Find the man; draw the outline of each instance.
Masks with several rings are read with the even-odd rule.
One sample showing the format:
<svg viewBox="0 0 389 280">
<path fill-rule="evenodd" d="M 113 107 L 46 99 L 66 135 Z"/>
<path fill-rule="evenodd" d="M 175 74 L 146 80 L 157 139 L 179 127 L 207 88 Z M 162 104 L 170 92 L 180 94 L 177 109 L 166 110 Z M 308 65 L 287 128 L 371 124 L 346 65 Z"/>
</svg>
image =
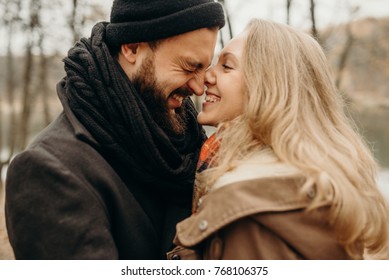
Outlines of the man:
<svg viewBox="0 0 389 280">
<path fill-rule="evenodd" d="M 72 48 L 64 60 L 66 76 L 57 86 L 57 91 L 64 108 L 63 113 L 22 153 L 15 158 L 8 169 L 7 180 L 6 220 L 9 238 L 17 259 L 163 259 L 171 246 L 176 223 L 190 214 L 194 173 L 200 147 L 205 138 L 203 130 L 196 122 L 196 112 L 189 97 L 192 93 L 200 96 L 203 92 L 205 71 L 212 59 L 218 30 L 225 24 L 222 6 L 212 0 L 161 1 L 115 0 L 112 7 L 110 23 L 100 23 L 96 24 L 89 39 L 83 39 Z"/>
</svg>

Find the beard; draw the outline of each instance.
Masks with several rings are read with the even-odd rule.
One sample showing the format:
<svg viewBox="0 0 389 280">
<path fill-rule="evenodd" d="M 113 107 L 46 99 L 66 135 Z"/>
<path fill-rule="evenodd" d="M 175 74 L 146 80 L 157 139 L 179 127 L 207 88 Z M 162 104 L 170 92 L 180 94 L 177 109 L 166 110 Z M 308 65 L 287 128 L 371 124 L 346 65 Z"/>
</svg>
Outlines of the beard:
<svg viewBox="0 0 389 280">
<path fill-rule="evenodd" d="M 186 111 L 183 109 L 183 105 L 180 107 L 175 109 L 173 114 L 168 106 L 168 97 L 165 97 L 163 93 L 163 86 L 157 83 L 155 72 L 154 60 L 152 56 L 145 59 L 137 72 L 134 76 L 131 81 L 134 87 L 142 100 L 145 104 L 155 122 L 169 135 L 179 135 L 184 133 L 187 127 L 186 123 L 187 115 Z M 178 88 L 173 92 L 181 95 L 182 96 L 190 96 L 191 92 L 187 89 L 183 88 Z"/>
</svg>

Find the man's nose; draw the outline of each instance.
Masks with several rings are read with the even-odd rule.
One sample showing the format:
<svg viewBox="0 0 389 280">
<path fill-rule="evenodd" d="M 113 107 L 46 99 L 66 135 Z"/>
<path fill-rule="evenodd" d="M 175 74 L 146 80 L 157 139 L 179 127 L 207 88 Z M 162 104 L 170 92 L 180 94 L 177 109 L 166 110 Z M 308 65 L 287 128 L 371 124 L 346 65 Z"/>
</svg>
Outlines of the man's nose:
<svg viewBox="0 0 389 280">
<path fill-rule="evenodd" d="M 188 87 L 192 90 L 195 95 L 200 96 L 204 93 L 204 75 L 196 75 L 195 77 L 191 78 L 188 82 Z"/>
</svg>

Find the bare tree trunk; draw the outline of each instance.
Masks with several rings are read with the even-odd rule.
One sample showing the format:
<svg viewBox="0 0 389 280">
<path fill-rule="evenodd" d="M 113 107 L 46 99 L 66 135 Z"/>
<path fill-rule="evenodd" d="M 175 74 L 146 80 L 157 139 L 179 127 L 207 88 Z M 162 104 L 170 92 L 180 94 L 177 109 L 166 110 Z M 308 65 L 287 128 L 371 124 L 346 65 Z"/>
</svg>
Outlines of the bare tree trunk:
<svg viewBox="0 0 389 280">
<path fill-rule="evenodd" d="M 225 45 L 222 31 L 221 29 L 219 32 L 219 39 L 221 47 L 222 48 L 224 48 Z M 221 3 L 222 7 L 223 5 L 224 11 L 225 9 L 225 2 L 224 0 L 220 0 L 217 2 Z"/>
<path fill-rule="evenodd" d="M 46 126 L 52 121 L 50 109 L 49 94 L 47 79 L 48 75 L 48 63 L 49 61 L 47 56 L 43 55 L 42 57 L 41 55 L 41 64 L 40 62 L 41 71 L 40 75 L 41 75 L 40 79 L 41 83 L 41 92 L 43 108 L 44 118 L 44 126 Z"/>
<path fill-rule="evenodd" d="M 71 15 L 69 21 L 69 26 L 73 37 L 73 41 L 74 43 L 80 40 L 82 34 L 81 32 L 85 24 L 87 15 L 86 14 L 86 10 L 81 9 L 85 9 L 87 5 L 89 5 L 86 1 L 78 0 L 73 0 L 73 3 Z M 92 8 L 92 13 L 96 12 L 96 14 L 102 13 L 92 6 L 87 7 Z"/>
<path fill-rule="evenodd" d="M 25 59 L 26 63 L 25 63 L 23 79 L 22 104 L 22 109 L 20 121 L 20 130 L 19 149 L 24 149 L 27 144 L 29 133 L 29 124 L 31 115 L 32 101 L 32 79 L 34 63 L 32 49 L 34 45 L 34 35 L 36 28 L 40 26 L 40 14 L 41 4 L 40 0 L 31 0 L 30 5 L 30 14 L 29 25 L 27 29 L 27 37 Z"/>
<path fill-rule="evenodd" d="M 0 165 L 1 165 L 3 160 L 2 157 L 2 151 L 4 147 L 3 130 L 5 130 L 3 118 L 3 110 L 0 110 Z M 2 97 L 1 93 L 0 96 L 0 106 L 3 106 Z M 0 170 L 0 177 L 1 175 L 1 168 Z M 0 179 L 1 181 L 1 176 Z M 0 190 L 1 192 L 1 187 Z"/>
<path fill-rule="evenodd" d="M 0 178 L 0 205 L 2 208 L 3 194 L 3 181 L 1 176 Z M 5 164 L 1 161 L 0 162 L 0 176 L 2 173 L 2 171 Z"/>
<path fill-rule="evenodd" d="M 335 81 L 336 86 L 339 90 L 343 76 L 344 70 L 346 68 L 347 62 L 348 57 L 351 52 L 352 46 L 354 42 L 354 37 L 352 33 L 351 26 L 351 22 L 346 25 L 346 31 L 345 29 L 346 35 L 346 42 L 342 51 L 339 57 L 339 63 L 337 71 L 337 73 Z"/>
<path fill-rule="evenodd" d="M 13 259 L 11 252 L 5 227 L 4 216 L 4 212 L 5 190 L 2 177 L 3 169 L 7 166 L 12 155 L 11 152 L 8 141 L 10 138 L 8 131 L 11 132 L 12 124 L 9 124 L 9 118 L 14 114 L 13 109 L 15 108 L 8 106 L 14 103 L 9 103 L 10 96 L 12 99 L 15 91 L 14 68 L 14 58 L 12 54 L 12 43 L 11 43 L 14 32 L 15 23 L 17 20 L 17 13 L 18 9 L 13 9 L 17 3 L 14 2 L 2 1 L 1 6 L 2 14 L 0 19 L 0 23 L 7 29 L 7 38 L 3 38 L 1 39 L 7 41 L 6 71 L 5 72 L 6 94 L 0 94 L 1 101 L 0 104 L 7 107 L 8 110 L 4 113 L 4 110 L 0 110 L 0 189 L 0 259 Z"/>
<path fill-rule="evenodd" d="M 230 19 L 230 16 L 227 8 L 225 4 L 223 2 L 224 10 L 225 8 L 226 17 L 227 25 L 229 33 L 228 32 L 229 36 L 229 39 L 232 39 L 233 37 L 232 27 Z M 224 0 L 222 1 L 225 2 Z"/>
<path fill-rule="evenodd" d="M 290 24 L 290 12 L 292 1 L 293 0 L 287 0 L 286 6 L 287 10 L 286 8 L 287 15 L 286 22 L 288 24 Z"/>
<path fill-rule="evenodd" d="M 15 80 L 15 74 L 14 59 L 12 50 L 13 28 L 13 23 L 10 23 L 8 31 L 7 57 L 7 69 L 6 74 L 7 78 L 7 92 L 9 112 L 9 116 L 8 136 L 6 140 L 6 145 L 8 149 L 8 158 L 11 158 L 14 152 L 15 147 L 16 123 L 16 116 L 14 100 L 15 100 L 15 92 L 16 87 Z"/>
<path fill-rule="evenodd" d="M 77 23 L 76 23 L 78 4 L 79 4 L 78 0 L 73 0 L 72 12 L 71 15 L 70 19 L 69 24 L 72 34 L 73 38 L 73 42 L 77 42 L 80 38 L 80 35 L 77 28 Z"/>
<path fill-rule="evenodd" d="M 44 32 L 42 29 L 40 32 L 39 44 L 40 54 L 40 60 L 39 65 L 40 63 L 39 84 L 38 91 L 41 95 L 42 99 L 44 118 L 44 126 L 48 125 L 51 121 L 49 102 L 48 81 L 48 58 L 45 54 L 43 46 L 44 38 Z"/>
<path fill-rule="evenodd" d="M 16 113 L 15 103 L 16 85 L 15 79 L 16 75 L 15 70 L 15 61 L 12 48 L 13 37 L 18 23 L 20 23 L 19 12 L 21 8 L 21 0 L 12 2 L 6 1 L 1 1 L 1 6 L 3 13 L 0 21 L 7 31 L 7 36 L 5 40 L 7 42 L 6 55 L 6 69 L 5 73 L 6 95 L 3 95 L 3 104 L 8 108 L 7 112 L 1 111 L 0 114 L 1 119 L 0 122 L 0 139 L 1 140 L 0 147 L 0 153 L 4 156 L 0 159 L 1 163 L 0 173 L 3 167 L 8 164 L 14 153 L 16 129 L 17 127 L 15 119 Z"/>
<path fill-rule="evenodd" d="M 315 0 L 310 0 L 310 6 L 311 22 L 312 22 L 311 29 L 311 33 L 314 38 L 318 41 L 320 42 L 319 37 L 319 35 L 316 26 L 315 8 L 316 2 L 315 4 Z"/>
<path fill-rule="evenodd" d="M 24 149 L 27 143 L 28 137 L 28 133 L 29 121 L 31 110 L 31 84 L 33 69 L 32 40 L 31 38 L 27 43 L 26 47 L 24 72 L 23 79 L 22 104 L 22 110 L 21 115 L 19 120 L 20 126 L 19 144 L 18 147 L 20 149 Z"/>
<path fill-rule="evenodd" d="M 224 0 L 219 0 L 218 2 L 222 4 L 223 7 L 225 12 L 227 25 L 228 31 L 228 40 L 232 39 L 233 37 L 232 27 L 228 10 L 226 5 L 226 1 Z M 224 40 L 223 34 L 222 30 L 220 30 L 219 35 L 220 43 L 222 48 L 224 48 L 225 45 Z"/>
<path fill-rule="evenodd" d="M 350 19 L 349 21 L 345 27 L 345 31 L 346 41 L 343 49 L 339 56 L 339 62 L 337 72 L 335 79 L 335 84 L 338 89 L 340 89 L 341 84 L 343 77 L 345 67 L 346 69 L 347 61 L 348 59 L 355 41 L 355 37 L 353 36 L 352 29 L 352 20 L 355 16 L 359 10 L 359 6 L 353 6 L 355 7 L 350 7 Z"/>
<path fill-rule="evenodd" d="M 1 209 L 0 210 L 0 214 L 2 214 L 3 209 L 4 205 L 5 197 L 4 198 L 5 191 L 2 178 L 1 177 L 1 176 L 0 177 L 0 205 Z M 6 165 L 4 163 L 0 161 L 0 175 L 2 174 L 3 167 Z M 1 230 L 1 223 L 0 225 L 0 232 Z"/>
</svg>

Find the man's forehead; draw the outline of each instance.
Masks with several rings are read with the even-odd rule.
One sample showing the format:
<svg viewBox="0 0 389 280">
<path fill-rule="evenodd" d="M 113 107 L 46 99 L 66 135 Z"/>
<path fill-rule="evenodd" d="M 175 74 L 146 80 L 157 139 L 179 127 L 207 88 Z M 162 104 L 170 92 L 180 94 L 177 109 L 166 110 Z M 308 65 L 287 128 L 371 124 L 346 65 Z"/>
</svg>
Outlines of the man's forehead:
<svg viewBox="0 0 389 280">
<path fill-rule="evenodd" d="M 170 60 L 177 61 L 184 63 L 189 67 L 198 69 L 202 69 L 208 67 L 211 63 L 213 58 L 216 41 L 217 34 L 218 33 L 208 29 L 203 29 L 202 32 L 190 32 L 169 38 L 163 41 L 157 50 L 159 52 L 166 58 L 170 57 Z M 199 35 L 204 34 L 204 37 Z"/>
<path fill-rule="evenodd" d="M 188 51 L 196 52 L 201 53 L 207 53 L 211 52 L 213 54 L 216 42 L 217 36 L 217 30 L 203 28 L 203 29 L 193 31 L 182 34 L 168 38 L 163 41 L 166 47 L 171 48 L 182 48 Z"/>
</svg>

